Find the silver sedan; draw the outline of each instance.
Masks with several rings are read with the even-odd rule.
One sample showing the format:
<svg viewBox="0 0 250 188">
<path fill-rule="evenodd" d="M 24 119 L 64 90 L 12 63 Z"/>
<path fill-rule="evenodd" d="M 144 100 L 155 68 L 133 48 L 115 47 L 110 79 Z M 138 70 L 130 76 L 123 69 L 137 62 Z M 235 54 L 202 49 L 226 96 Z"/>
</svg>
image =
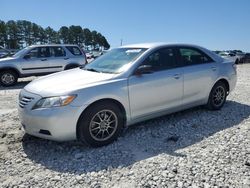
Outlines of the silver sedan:
<svg viewBox="0 0 250 188">
<path fill-rule="evenodd" d="M 90 145 L 96 147 L 105 145 L 114 141 L 119 135 L 124 127 L 149 119 L 200 105 L 204 105 L 211 110 L 218 110 L 224 105 L 227 96 L 234 88 L 236 84 L 236 68 L 234 63 L 228 60 L 223 59 L 214 53 L 204 48 L 198 46 L 185 44 L 174 44 L 154 43 L 152 44 L 144 44 L 124 46 L 112 50 L 83 67 L 70 70 L 54 74 L 39 78 L 30 83 L 20 92 L 19 99 L 19 112 L 21 123 L 26 133 L 32 135 L 43 138 L 59 141 L 73 140 L 77 139 Z"/>
</svg>

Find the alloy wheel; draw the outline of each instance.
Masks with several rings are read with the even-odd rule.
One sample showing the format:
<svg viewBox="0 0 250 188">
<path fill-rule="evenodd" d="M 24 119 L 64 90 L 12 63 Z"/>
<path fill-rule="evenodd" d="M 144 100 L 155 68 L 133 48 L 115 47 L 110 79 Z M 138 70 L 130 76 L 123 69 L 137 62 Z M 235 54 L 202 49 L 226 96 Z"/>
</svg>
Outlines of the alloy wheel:
<svg viewBox="0 0 250 188">
<path fill-rule="evenodd" d="M 15 81 L 15 77 L 13 75 L 9 73 L 6 73 L 2 75 L 1 78 L 2 83 L 7 84 L 5 85 L 10 85 L 11 84 Z"/>
<path fill-rule="evenodd" d="M 213 102 L 215 106 L 219 106 L 222 105 L 225 99 L 225 94 L 226 96 L 225 90 L 222 86 L 218 86 L 215 90 L 213 94 Z"/>
<path fill-rule="evenodd" d="M 117 116 L 113 111 L 109 110 L 104 110 L 97 112 L 90 121 L 89 130 L 91 137 L 97 141 L 105 141 L 109 139 L 116 131 L 118 124 L 118 120 Z"/>
</svg>

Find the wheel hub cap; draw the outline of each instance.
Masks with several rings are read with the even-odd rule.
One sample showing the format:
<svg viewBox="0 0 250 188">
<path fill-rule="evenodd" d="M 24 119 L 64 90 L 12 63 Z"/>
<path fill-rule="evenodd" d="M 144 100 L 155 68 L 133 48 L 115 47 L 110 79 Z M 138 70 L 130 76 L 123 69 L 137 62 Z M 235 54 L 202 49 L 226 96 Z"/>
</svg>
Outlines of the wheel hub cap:
<svg viewBox="0 0 250 188">
<path fill-rule="evenodd" d="M 104 141 L 110 138 L 115 132 L 117 128 L 118 124 L 118 119 L 116 115 L 113 111 L 109 110 L 102 110 L 94 115 L 90 123 L 89 129 L 91 137 L 94 139 L 98 141 Z"/>
<path fill-rule="evenodd" d="M 225 91 L 223 87 L 222 86 L 218 86 L 220 87 L 217 87 L 214 93 L 213 97 L 213 101 L 216 106 L 220 106 L 224 101 L 225 95 Z"/>
<path fill-rule="evenodd" d="M 13 83 L 14 79 L 14 76 L 10 74 L 6 74 L 2 75 L 2 76 L 1 80 L 2 78 L 2 82 L 5 82 L 3 83 L 8 84 Z"/>
</svg>

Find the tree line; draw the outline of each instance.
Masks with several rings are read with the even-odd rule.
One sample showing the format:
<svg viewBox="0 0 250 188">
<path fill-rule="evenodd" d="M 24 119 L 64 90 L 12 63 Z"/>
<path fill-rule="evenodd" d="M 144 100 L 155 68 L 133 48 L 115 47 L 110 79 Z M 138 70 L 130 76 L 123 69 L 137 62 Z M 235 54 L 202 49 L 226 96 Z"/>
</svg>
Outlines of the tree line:
<svg viewBox="0 0 250 188">
<path fill-rule="evenodd" d="M 81 47 L 89 47 L 93 49 L 109 49 L 110 45 L 104 36 L 100 33 L 94 30 L 92 31 L 87 28 L 83 28 L 79 26 L 72 25 L 68 27 L 67 26 L 63 26 L 57 31 L 48 26 L 49 27 L 44 28 L 36 24 L 29 21 L 24 20 L 20 20 L 16 21 L 12 20 L 5 22 L 0 19 L 0 46 L 3 46 L 9 49 L 18 49 L 35 44 L 75 44 Z"/>
</svg>

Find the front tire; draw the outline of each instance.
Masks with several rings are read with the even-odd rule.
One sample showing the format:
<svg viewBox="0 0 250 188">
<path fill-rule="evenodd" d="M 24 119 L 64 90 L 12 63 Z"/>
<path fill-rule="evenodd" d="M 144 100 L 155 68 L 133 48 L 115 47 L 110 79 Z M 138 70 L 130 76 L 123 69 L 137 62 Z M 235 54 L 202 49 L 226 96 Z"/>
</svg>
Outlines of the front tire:
<svg viewBox="0 0 250 188">
<path fill-rule="evenodd" d="M 116 104 L 109 102 L 101 102 L 93 105 L 88 108 L 80 117 L 78 122 L 77 129 L 78 140 L 87 144 L 93 147 L 99 147 L 110 144 L 111 143 L 119 136 L 122 130 L 123 124 L 124 124 L 122 112 Z"/>
<path fill-rule="evenodd" d="M 211 110 L 218 110 L 222 108 L 226 100 L 227 95 L 227 91 L 226 86 L 223 82 L 220 81 L 216 83 L 213 87 L 210 93 L 207 105 L 207 108 Z"/>
<path fill-rule="evenodd" d="M 6 87 L 15 85 L 17 81 L 18 77 L 17 73 L 11 70 L 5 70 L 7 71 L 2 71 L 0 74 L 0 81 L 1 85 L 5 86 Z"/>
</svg>

